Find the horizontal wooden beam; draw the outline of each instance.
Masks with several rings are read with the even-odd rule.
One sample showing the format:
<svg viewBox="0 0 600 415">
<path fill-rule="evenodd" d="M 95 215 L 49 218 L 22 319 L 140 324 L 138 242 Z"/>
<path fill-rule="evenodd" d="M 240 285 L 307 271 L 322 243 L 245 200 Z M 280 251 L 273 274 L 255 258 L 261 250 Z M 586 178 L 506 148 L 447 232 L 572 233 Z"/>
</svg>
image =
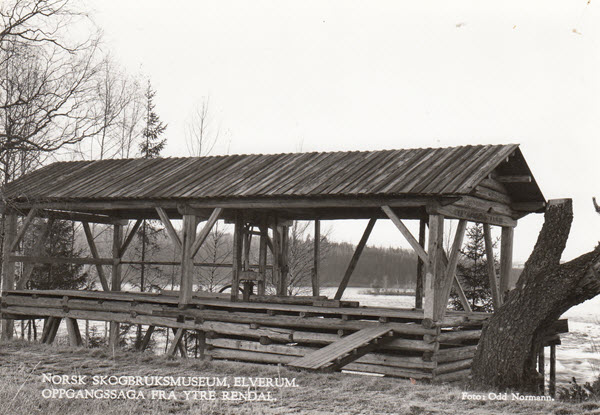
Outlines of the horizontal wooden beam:
<svg viewBox="0 0 600 415">
<path fill-rule="evenodd" d="M 494 214 L 472 208 L 452 206 L 428 206 L 427 210 L 428 214 L 438 214 L 443 215 L 447 218 L 452 219 L 463 219 L 474 222 L 483 223 L 500 226 L 515 227 L 517 226 L 517 221 L 507 216 L 498 214 Z"/>
<path fill-rule="evenodd" d="M 42 264 L 46 263 L 55 264 L 69 264 L 112 265 L 119 262 L 119 261 L 112 258 L 81 258 L 75 257 L 71 258 L 61 257 L 52 257 L 30 256 L 10 255 L 9 262 L 34 263 L 38 263 Z"/>
<path fill-rule="evenodd" d="M 126 225 L 129 221 L 126 219 L 118 218 L 102 215 L 88 213 L 52 210 L 40 209 L 36 215 L 43 218 L 59 220 L 66 220 L 84 222 L 99 224 L 107 224 L 111 225 L 116 224 Z"/>
<path fill-rule="evenodd" d="M 493 178 L 499 182 L 502 183 L 528 183 L 532 182 L 532 176 L 530 175 L 510 175 L 508 176 L 494 176 Z"/>
<path fill-rule="evenodd" d="M 546 206 L 546 202 L 540 202 L 542 201 L 538 202 L 519 202 L 511 203 L 511 208 L 516 211 L 522 211 L 531 212 L 542 211 Z"/>
</svg>

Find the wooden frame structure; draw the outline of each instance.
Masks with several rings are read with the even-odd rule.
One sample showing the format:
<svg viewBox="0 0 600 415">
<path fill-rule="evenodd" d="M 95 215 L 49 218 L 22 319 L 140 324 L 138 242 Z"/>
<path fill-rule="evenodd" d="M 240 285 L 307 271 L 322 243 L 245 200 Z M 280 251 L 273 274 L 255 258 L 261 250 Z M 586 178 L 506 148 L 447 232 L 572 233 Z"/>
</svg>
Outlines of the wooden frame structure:
<svg viewBox="0 0 600 415">
<path fill-rule="evenodd" d="M 491 226 L 501 227 L 500 275 L 490 260 L 489 277 L 495 307 L 500 305 L 510 284 L 514 227 L 524 214 L 543 211 L 546 203 L 517 145 L 500 145 L 365 152 L 232 156 L 185 159 L 110 160 L 93 162 L 55 163 L 9 184 L 6 189 L 4 254 L 2 272 L 2 336 L 11 337 L 13 319 L 46 318 L 42 341 L 51 343 L 64 317 L 72 345 L 82 344 L 76 319 L 110 321 L 110 345 L 117 348 L 120 322 L 149 325 L 140 348 L 145 349 L 156 325 L 173 328 L 175 335 L 168 353 L 186 355 L 181 340 L 186 329 L 200 333 L 203 357 L 287 364 L 294 367 L 318 370 L 350 369 L 399 376 L 444 381 L 462 378 L 468 371 L 486 314 L 473 312 L 455 274 L 467 222 L 484 222 L 487 257 L 492 258 Z M 356 303 L 341 300 L 376 221 L 388 219 L 393 223 L 418 256 L 415 309 L 358 308 Z M 122 265 L 133 264 L 122 259 L 143 219 L 161 220 L 181 261 L 151 263 L 180 266 L 179 292 L 160 294 L 121 292 Z M 366 219 L 370 220 L 332 300 L 320 295 L 320 220 Z M 218 219 L 234 224 L 231 293 L 218 295 L 194 291 L 193 268 L 204 265 L 193 260 Z M 18 254 L 20 241 L 35 218 L 81 221 L 90 250 L 88 258 L 52 258 L 43 255 L 43 235 L 30 255 Z M 312 297 L 288 297 L 288 264 L 289 228 L 293 220 L 315 220 Z M 65 262 L 94 265 L 103 291 L 24 291 L 35 264 Z M 112 256 L 100 258 L 90 226 L 91 222 L 113 226 Z M 459 220 L 449 253 L 442 247 L 444 227 L 448 219 Z M 457 292 L 465 312 L 446 310 L 451 290 Z M 258 238 L 258 265 L 250 265 L 250 245 Z M 276 295 L 266 295 L 267 269 L 271 269 Z M 419 220 L 419 234 L 414 236 L 404 221 Z M 25 264 L 15 285 L 16 263 Z M 135 221 L 127 235 L 123 232 L 129 221 Z M 256 283 L 257 294 L 249 293 L 251 284 Z M 24 217 L 19 229 L 17 216 Z M 329 344 L 324 352 L 317 349 Z"/>
</svg>

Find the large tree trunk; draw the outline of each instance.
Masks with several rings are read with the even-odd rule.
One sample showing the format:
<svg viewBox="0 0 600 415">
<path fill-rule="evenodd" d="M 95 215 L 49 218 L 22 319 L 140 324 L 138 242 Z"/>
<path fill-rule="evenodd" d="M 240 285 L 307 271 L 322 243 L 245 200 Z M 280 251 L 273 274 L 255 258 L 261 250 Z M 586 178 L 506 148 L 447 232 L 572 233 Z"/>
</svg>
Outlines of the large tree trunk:
<svg viewBox="0 0 600 415">
<path fill-rule="evenodd" d="M 560 258 L 567 241 L 572 221 L 572 202 L 569 198 L 549 202 L 545 215 L 545 221 L 534 249 L 526 264 L 514 290 L 510 291 L 506 302 L 496 311 L 483 331 L 472 366 L 472 383 L 477 386 L 500 389 L 515 389 L 522 392 L 539 392 L 542 380 L 536 369 L 536 356 L 542 344 L 542 340 L 559 317 L 571 307 L 595 296 L 600 293 L 600 278 L 598 271 L 600 264 L 600 245 L 594 250 L 564 264 L 560 264 Z"/>
</svg>

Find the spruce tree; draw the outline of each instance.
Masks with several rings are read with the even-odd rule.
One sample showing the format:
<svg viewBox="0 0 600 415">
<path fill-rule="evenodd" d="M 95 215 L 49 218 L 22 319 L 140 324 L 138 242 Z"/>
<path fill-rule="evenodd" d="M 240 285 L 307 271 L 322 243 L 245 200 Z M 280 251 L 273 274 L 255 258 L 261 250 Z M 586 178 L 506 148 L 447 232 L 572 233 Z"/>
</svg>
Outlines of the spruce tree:
<svg viewBox="0 0 600 415">
<path fill-rule="evenodd" d="M 478 223 L 466 229 L 467 242 L 461 250 L 461 258 L 457 266 L 457 275 L 462 286 L 466 296 L 473 311 L 482 311 L 491 312 L 493 308 L 491 293 L 487 268 L 487 259 L 485 245 L 483 226 Z M 451 304 L 454 309 L 463 309 L 457 296 L 453 293 L 451 297 Z"/>
</svg>

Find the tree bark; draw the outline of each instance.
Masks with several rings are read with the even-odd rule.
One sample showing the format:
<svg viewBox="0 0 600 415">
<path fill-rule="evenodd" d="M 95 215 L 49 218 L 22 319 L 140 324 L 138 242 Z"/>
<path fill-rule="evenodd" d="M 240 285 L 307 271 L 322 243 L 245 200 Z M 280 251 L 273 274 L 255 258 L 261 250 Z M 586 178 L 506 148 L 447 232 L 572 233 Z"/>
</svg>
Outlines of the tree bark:
<svg viewBox="0 0 600 415">
<path fill-rule="evenodd" d="M 472 367 L 472 382 L 473 386 L 501 389 L 512 389 L 524 392 L 542 392 L 543 379 L 536 369 L 536 357 L 544 338 L 552 328 L 553 324 L 562 314 L 573 306 L 593 297 L 600 293 L 600 245 L 592 251 L 564 264 L 560 264 L 560 257 L 566 245 L 573 217 L 571 199 L 562 199 L 549 202 L 545 215 L 545 221 L 534 249 L 526 264 L 514 290 L 510 291 L 505 302 L 490 319 L 482 333 Z"/>
</svg>

